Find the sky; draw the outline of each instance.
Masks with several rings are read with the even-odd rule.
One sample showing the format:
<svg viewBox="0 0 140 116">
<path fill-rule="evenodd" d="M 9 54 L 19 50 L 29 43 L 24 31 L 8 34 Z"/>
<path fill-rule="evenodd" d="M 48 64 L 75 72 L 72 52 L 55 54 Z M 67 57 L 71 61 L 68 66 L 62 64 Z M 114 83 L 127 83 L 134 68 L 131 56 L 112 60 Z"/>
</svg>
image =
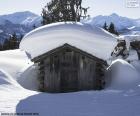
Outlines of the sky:
<svg viewBox="0 0 140 116">
<path fill-rule="evenodd" d="M 102 15 L 109 15 L 113 13 L 117 13 L 118 15 L 127 17 L 135 19 L 140 18 L 140 6 L 139 6 L 136 8 L 128 8 L 126 4 L 127 1 L 131 1 L 129 0 L 83 0 L 83 6 L 87 7 L 89 6 L 90 8 L 88 12 L 89 15 L 93 17 L 93 16 Z M 39 15 L 41 14 L 42 9 L 45 5 L 46 3 L 50 1 L 51 0 L 0 0 L 0 15 L 13 13 L 16 12 L 26 11 L 30 11 Z M 140 2 L 140 0 L 135 0 L 139 2 Z"/>
</svg>

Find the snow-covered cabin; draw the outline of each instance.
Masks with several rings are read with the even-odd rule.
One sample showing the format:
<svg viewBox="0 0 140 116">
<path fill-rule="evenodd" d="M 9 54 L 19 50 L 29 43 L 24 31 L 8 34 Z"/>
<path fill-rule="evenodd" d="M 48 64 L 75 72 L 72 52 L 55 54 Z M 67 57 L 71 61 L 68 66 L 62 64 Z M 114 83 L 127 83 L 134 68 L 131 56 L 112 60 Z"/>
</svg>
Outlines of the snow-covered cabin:
<svg viewBox="0 0 140 116">
<path fill-rule="evenodd" d="M 38 28 L 27 34 L 23 39 L 20 45 L 20 48 L 26 51 L 31 60 L 38 65 L 39 69 L 38 77 L 40 81 L 40 88 L 45 91 L 54 92 L 66 92 L 82 90 L 103 89 L 105 85 L 105 72 L 107 65 L 107 61 L 110 57 L 111 53 L 116 45 L 116 38 L 102 29 L 97 27 L 93 27 L 87 24 L 69 22 L 67 23 L 58 23 L 52 24 Z"/>
</svg>

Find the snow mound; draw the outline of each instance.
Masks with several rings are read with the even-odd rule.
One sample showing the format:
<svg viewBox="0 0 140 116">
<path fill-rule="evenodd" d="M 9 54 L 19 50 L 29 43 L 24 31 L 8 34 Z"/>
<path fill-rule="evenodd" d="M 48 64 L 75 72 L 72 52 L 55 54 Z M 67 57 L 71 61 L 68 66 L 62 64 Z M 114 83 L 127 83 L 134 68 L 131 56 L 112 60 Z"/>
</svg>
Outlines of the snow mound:
<svg viewBox="0 0 140 116">
<path fill-rule="evenodd" d="M 12 88 L 17 88 L 15 89 L 19 88 L 17 89 L 21 88 L 20 89 L 22 88 L 17 82 L 14 78 L 5 71 L 2 69 L 0 69 L 0 91 L 1 89 L 6 90 Z"/>
<path fill-rule="evenodd" d="M 130 89 L 139 85 L 140 83 L 140 78 L 136 69 L 134 66 L 123 60 L 119 59 L 118 59 L 114 61 L 113 61 L 109 68 L 109 69 L 111 72 L 111 83 L 109 88 L 116 89 Z"/>
<path fill-rule="evenodd" d="M 21 74 L 25 74 L 21 71 L 26 71 L 22 69 L 28 69 L 28 67 L 29 67 L 33 64 L 27 57 L 25 53 L 26 52 L 20 51 L 18 48 L 17 50 L 13 50 L 1 51 L 0 54 L 1 58 L 0 56 L 0 87 L 5 88 L 9 87 L 10 85 L 10 87 L 23 88 L 20 84 L 22 83 L 18 83 L 17 80 L 23 79 L 18 75 Z M 31 74 L 30 72 L 30 74 L 28 73 L 30 76 Z M 29 82 L 29 79 L 28 80 Z"/>
<path fill-rule="evenodd" d="M 49 51 L 56 48 L 61 46 L 67 43 L 68 44 L 78 48 L 90 54 L 105 60 L 109 58 L 112 51 L 117 43 L 116 38 L 112 35 L 108 33 L 102 29 L 98 27 L 93 27 L 88 24 L 86 24 L 70 22 L 65 23 L 61 22 L 62 23 L 56 23 L 44 26 L 43 26 L 32 31 L 25 36 L 21 42 L 20 47 L 21 49 L 26 51 L 31 58 L 32 59 Z"/>
<path fill-rule="evenodd" d="M 26 89 L 31 90 L 38 91 L 39 87 L 39 82 L 37 78 L 37 70 L 35 66 L 34 65 L 27 68 L 26 66 L 25 69 L 22 70 L 21 73 L 18 78 L 17 81 L 20 85 Z"/>
</svg>

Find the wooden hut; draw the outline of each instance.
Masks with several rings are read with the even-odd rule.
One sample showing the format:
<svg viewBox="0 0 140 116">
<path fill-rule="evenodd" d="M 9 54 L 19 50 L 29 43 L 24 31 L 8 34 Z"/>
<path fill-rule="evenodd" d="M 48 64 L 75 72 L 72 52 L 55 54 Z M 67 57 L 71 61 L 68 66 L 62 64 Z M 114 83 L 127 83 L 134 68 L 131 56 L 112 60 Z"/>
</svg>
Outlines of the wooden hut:
<svg viewBox="0 0 140 116">
<path fill-rule="evenodd" d="M 42 91 L 55 92 L 67 92 L 83 90 L 99 90 L 104 88 L 106 83 L 106 78 L 105 74 L 107 66 L 106 58 L 107 59 L 107 54 L 111 54 L 111 52 L 114 47 L 114 41 L 112 36 L 107 34 L 102 30 L 98 28 L 93 29 L 92 27 L 83 25 L 79 23 L 78 24 L 64 23 L 58 23 L 60 24 L 55 24 L 42 27 L 26 35 L 22 41 L 20 47 L 26 51 L 29 55 L 32 61 L 37 64 L 38 68 L 38 78 L 40 82 L 40 87 L 39 87 Z M 31 44 L 30 44 L 33 39 L 37 41 Z M 106 46 L 99 46 L 103 44 Z M 100 37 L 104 38 L 103 41 Z M 103 42 L 105 39 L 107 41 Z"/>
</svg>

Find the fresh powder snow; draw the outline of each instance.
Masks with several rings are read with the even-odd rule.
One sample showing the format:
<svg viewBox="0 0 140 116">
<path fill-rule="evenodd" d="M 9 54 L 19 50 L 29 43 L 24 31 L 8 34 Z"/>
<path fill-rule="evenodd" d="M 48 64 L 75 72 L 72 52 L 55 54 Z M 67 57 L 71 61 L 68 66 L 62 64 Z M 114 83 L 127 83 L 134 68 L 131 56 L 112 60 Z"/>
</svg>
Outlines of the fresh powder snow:
<svg viewBox="0 0 140 116">
<path fill-rule="evenodd" d="M 109 66 L 108 70 L 109 70 L 111 74 L 110 87 L 114 89 L 130 89 L 139 85 L 140 81 L 140 76 L 136 68 L 132 65 L 125 61 L 121 59 L 116 59 L 118 60 L 113 61 L 111 65 Z"/>
<path fill-rule="evenodd" d="M 26 51 L 31 58 L 32 59 L 49 51 L 56 48 L 61 46 L 65 44 L 66 43 L 78 48 L 92 55 L 102 59 L 106 60 L 110 58 L 110 55 L 117 43 L 117 38 L 111 34 L 98 27 L 91 27 L 90 25 L 86 24 L 70 22 L 66 23 L 56 23 L 44 26 L 43 26 L 32 31 L 25 36 L 21 42 L 20 47 L 21 49 Z"/>
<path fill-rule="evenodd" d="M 40 116 L 89 116 L 93 115 L 98 116 L 140 116 L 139 106 L 140 108 L 140 87 L 140 83 L 135 83 L 132 78 L 132 84 L 136 86 L 129 87 L 130 83 L 124 82 L 126 78 L 118 78 L 117 80 L 121 81 L 122 80 L 125 85 L 125 89 L 120 87 L 118 88 L 113 88 L 114 86 L 113 84 L 109 87 L 104 90 L 100 91 L 88 91 L 69 93 L 64 93 L 54 94 L 38 92 L 32 90 L 36 90 L 35 86 L 37 86 L 36 73 L 37 73 L 34 65 L 28 58 L 24 52 L 19 50 L 12 50 L 0 52 L 0 79 L 0 113 L 22 113 L 35 113 Z M 119 61 L 119 66 L 122 66 L 122 71 L 123 69 L 126 75 L 128 69 L 130 68 L 131 73 L 137 74 L 138 71 L 133 71 L 133 69 L 140 70 L 140 63 L 136 60 L 131 66 L 124 61 L 120 60 L 113 62 L 111 68 Z"/>
</svg>

